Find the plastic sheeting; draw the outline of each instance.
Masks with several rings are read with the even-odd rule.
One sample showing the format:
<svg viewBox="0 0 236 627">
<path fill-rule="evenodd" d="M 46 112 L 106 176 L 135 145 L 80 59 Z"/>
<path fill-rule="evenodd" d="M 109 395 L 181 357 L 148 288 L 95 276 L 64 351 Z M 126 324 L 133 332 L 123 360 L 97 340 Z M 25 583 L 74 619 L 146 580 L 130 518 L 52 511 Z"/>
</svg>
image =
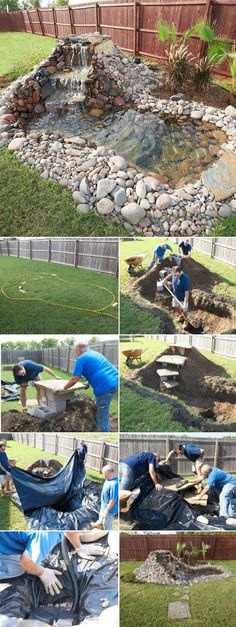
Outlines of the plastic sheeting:
<svg viewBox="0 0 236 627">
<path fill-rule="evenodd" d="M 60 579 L 64 587 L 57 596 L 52 596 L 46 593 L 40 579 L 26 574 L 7 581 L 10 586 L 0 593 L 0 615 L 17 618 L 15 619 L 26 618 L 43 621 L 52 626 L 56 620 L 70 619 L 72 624 L 77 625 L 88 617 L 99 616 L 103 610 L 102 601 L 106 599 L 110 607 L 118 604 L 118 558 L 108 546 L 108 540 L 106 536 L 98 543 L 107 548 L 106 554 L 98 557 L 92 562 L 87 560 L 79 559 L 77 555 L 72 555 L 71 564 L 78 583 L 79 597 L 77 609 L 71 610 L 74 598 L 74 588 L 68 571 L 64 570 L 65 566 L 63 559 L 60 544 L 43 563 L 44 566 L 55 568 L 62 572 Z M 66 603 L 67 607 L 60 607 L 61 603 Z"/>
<path fill-rule="evenodd" d="M 163 489 L 157 492 L 149 475 L 146 475 L 137 480 L 135 484 L 135 488 L 140 488 L 140 494 L 134 502 L 125 518 L 131 522 L 136 522 L 137 526 L 136 528 L 140 530 L 212 530 L 236 530 L 236 518 L 235 521 L 235 526 L 227 525 L 225 518 L 206 514 L 210 524 L 203 524 L 196 520 L 199 515 L 203 512 L 203 508 L 199 505 L 190 506 L 184 499 L 184 496 L 170 489 Z M 161 478 L 170 477 L 178 477 L 181 481 L 181 477 L 172 473 L 168 466 L 158 468 L 158 473 Z"/>
<path fill-rule="evenodd" d="M 86 480 L 85 475 L 84 463 L 78 450 L 76 450 L 63 468 L 56 474 L 51 477 L 38 477 L 31 473 L 16 467 L 12 468 L 12 475 L 21 506 L 26 516 L 29 528 L 34 529 L 83 529 L 90 528 L 90 522 L 97 519 L 100 507 L 101 493 L 101 486 L 98 482 Z"/>
<path fill-rule="evenodd" d="M 1 380 L 1 396 L 2 400 L 8 402 L 8 401 L 12 401 L 19 400 L 20 396 L 18 391 L 17 391 L 19 387 L 18 385 L 12 382 L 9 382 Z"/>
</svg>

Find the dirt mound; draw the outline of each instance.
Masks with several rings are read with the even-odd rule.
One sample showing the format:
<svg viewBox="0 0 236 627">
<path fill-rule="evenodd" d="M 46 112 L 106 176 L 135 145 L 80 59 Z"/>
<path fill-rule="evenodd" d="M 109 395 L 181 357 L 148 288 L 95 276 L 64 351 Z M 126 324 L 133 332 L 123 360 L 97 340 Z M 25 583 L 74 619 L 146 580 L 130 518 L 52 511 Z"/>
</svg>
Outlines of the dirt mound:
<svg viewBox="0 0 236 627">
<path fill-rule="evenodd" d="M 235 381 L 229 379 L 225 379 L 218 377 L 207 376 L 203 379 L 199 381 L 199 387 L 204 394 L 211 396 L 219 400 L 228 401 L 234 403 L 236 402 L 236 392 Z"/>
<path fill-rule="evenodd" d="M 30 466 L 26 468 L 27 471 L 37 476 L 43 477 L 47 477 L 55 475 L 62 468 L 62 464 L 58 461 L 54 459 L 50 459 L 44 458 L 46 459 L 40 459 L 31 464 Z"/>
<path fill-rule="evenodd" d="M 183 259 L 181 265 L 182 270 L 188 274 L 190 281 L 190 289 L 200 290 L 204 290 L 209 293 L 218 282 L 219 282 L 217 277 L 201 264 L 190 258 L 191 259 Z M 136 285 L 143 297 L 151 301 L 154 301 L 156 296 L 156 284 L 160 277 L 159 276 L 160 271 L 165 268 L 170 269 L 177 264 L 168 257 L 157 266 L 135 281 L 135 285 Z"/>
<path fill-rule="evenodd" d="M 199 394 L 199 380 L 207 376 L 218 377 L 224 377 L 225 373 L 224 369 L 222 367 L 215 364 L 204 356 L 195 348 L 183 348 L 175 346 L 171 346 L 158 355 L 155 360 L 144 366 L 134 373 L 135 378 L 139 378 L 142 384 L 148 387 L 156 390 L 160 389 L 160 379 L 156 372 L 158 365 L 156 359 L 164 355 L 183 355 L 188 358 L 183 367 L 179 369 L 179 375 L 178 379 L 180 385 L 176 393 L 178 394 L 178 390 L 185 391 L 192 396 Z M 168 369 L 176 369 L 174 368 L 168 365 Z"/>
<path fill-rule="evenodd" d="M 1 427 L 3 431 L 8 432 L 81 432 L 93 432 L 97 431 L 96 411 L 96 404 L 94 400 L 85 395 L 81 395 L 76 402 L 69 403 L 67 411 L 59 414 L 54 418 L 49 419 L 41 418 L 34 418 L 28 414 L 22 414 L 16 410 L 12 410 L 2 413 L 2 418 Z M 117 431 L 117 418 L 111 417 L 110 431 Z"/>
<path fill-rule="evenodd" d="M 198 309 L 204 310 L 219 316 L 226 317 L 231 317 L 231 308 L 227 299 L 223 297 L 220 297 L 214 294 L 208 294 L 200 290 L 194 289 L 191 293 L 191 297 L 194 307 Z"/>
</svg>

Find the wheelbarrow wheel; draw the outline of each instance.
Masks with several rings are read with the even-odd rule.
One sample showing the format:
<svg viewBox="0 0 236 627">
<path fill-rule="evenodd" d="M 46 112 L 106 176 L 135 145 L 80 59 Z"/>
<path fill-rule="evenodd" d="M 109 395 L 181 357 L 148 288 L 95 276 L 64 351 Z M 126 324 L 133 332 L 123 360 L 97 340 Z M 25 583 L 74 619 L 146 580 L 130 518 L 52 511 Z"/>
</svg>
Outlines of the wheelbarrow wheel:
<svg viewBox="0 0 236 627">
<path fill-rule="evenodd" d="M 131 357 L 127 357 L 126 362 L 126 364 L 129 368 L 132 364 L 132 361 Z"/>
</svg>

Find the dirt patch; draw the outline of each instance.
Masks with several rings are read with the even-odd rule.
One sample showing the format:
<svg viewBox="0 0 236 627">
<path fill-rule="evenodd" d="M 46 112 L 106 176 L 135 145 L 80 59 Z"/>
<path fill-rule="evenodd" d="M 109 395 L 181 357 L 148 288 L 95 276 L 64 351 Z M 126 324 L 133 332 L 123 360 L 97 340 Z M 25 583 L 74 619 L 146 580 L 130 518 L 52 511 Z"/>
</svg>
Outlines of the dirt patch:
<svg viewBox="0 0 236 627">
<path fill-rule="evenodd" d="M 182 322 L 178 322 L 177 326 L 183 331 L 189 333 L 212 333 L 216 332 L 221 333 L 229 331 L 233 332 L 236 327 L 236 302 L 226 297 L 221 297 L 217 295 L 212 291 L 219 282 L 217 275 L 213 274 L 201 264 L 192 259 L 182 259 L 181 269 L 188 274 L 190 281 L 190 293 L 188 323 Z M 130 292 L 131 297 L 136 301 L 138 292 L 141 296 L 142 302 L 149 301 L 154 309 L 159 306 L 159 310 L 168 311 L 172 316 L 172 298 L 169 292 L 164 288 L 162 292 L 157 292 L 156 284 L 160 277 L 160 271 L 164 269 L 170 270 L 176 263 L 167 257 L 158 266 L 142 275 L 133 282 Z M 165 328 L 163 332 L 169 332 L 169 328 Z M 150 311 L 150 305 L 145 307 Z M 172 289 L 171 282 L 168 286 Z"/>
<path fill-rule="evenodd" d="M 216 423 L 221 422 L 236 422 L 235 389 L 234 381 L 226 379 L 227 374 L 221 366 L 215 364 L 196 349 L 194 348 L 183 348 L 171 346 L 156 357 L 157 358 L 140 369 L 133 371 L 130 375 L 131 379 L 138 379 L 145 387 L 161 391 L 167 394 L 164 384 L 161 380 L 156 371 L 158 366 L 156 359 L 163 355 L 183 355 L 188 358 L 185 363 L 179 370 L 179 376 L 175 378 L 179 382 L 179 386 L 173 389 L 174 396 L 182 400 L 198 414 L 201 414 L 203 417 Z M 176 367 L 167 365 L 169 370 L 176 369 Z M 183 421 L 180 416 L 176 419 Z M 163 367 L 160 363 L 158 367 Z M 169 389 L 168 394 L 172 394 Z"/>
<path fill-rule="evenodd" d="M 16 410 L 12 410 L 2 413 L 1 422 L 2 431 L 9 432 L 93 432 L 97 431 L 96 410 L 96 404 L 94 400 L 87 396 L 81 395 L 76 403 L 69 403 L 67 411 L 59 413 L 56 417 L 50 419 L 40 418 L 34 418 L 26 413 L 21 413 Z M 110 431 L 117 431 L 118 425 L 118 421 L 117 417 L 112 416 L 110 420 Z"/>
<path fill-rule="evenodd" d="M 199 92 L 192 89 L 189 84 L 185 94 L 187 99 L 202 103 L 205 105 L 224 109 L 227 105 L 231 104 L 236 107 L 236 97 L 228 90 L 216 84 L 210 83 L 209 86 L 204 86 Z M 164 99 L 169 99 L 173 94 L 173 92 L 165 87 L 160 87 L 155 94 L 156 97 Z M 156 68 L 157 72 L 163 71 L 165 74 L 165 66 L 162 64 L 158 64 Z M 153 64 L 148 63 L 147 65 L 153 70 Z"/>
</svg>

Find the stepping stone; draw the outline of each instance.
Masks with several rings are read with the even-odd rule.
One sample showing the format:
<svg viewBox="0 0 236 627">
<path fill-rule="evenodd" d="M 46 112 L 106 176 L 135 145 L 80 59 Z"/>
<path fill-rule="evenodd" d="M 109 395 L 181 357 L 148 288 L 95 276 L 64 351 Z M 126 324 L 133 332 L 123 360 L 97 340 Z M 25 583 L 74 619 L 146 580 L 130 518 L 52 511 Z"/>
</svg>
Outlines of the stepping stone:
<svg viewBox="0 0 236 627">
<path fill-rule="evenodd" d="M 236 155 L 229 150 L 224 150 L 223 154 L 214 166 L 210 167 L 203 172 L 202 177 L 202 181 L 209 191 L 214 194 L 216 201 L 221 201 L 228 198 L 233 195 L 236 191 Z"/>
<path fill-rule="evenodd" d="M 178 598 L 181 594 L 181 592 L 179 591 L 175 591 L 174 593 L 173 591 L 173 596 L 178 596 Z"/>
<path fill-rule="evenodd" d="M 160 356 L 156 361 L 160 363 L 167 364 L 172 364 L 178 366 L 183 366 L 187 360 L 189 358 L 187 357 L 186 357 L 178 355 L 162 355 L 164 356 Z"/>
<path fill-rule="evenodd" d="M 171 382 L 165 381 L 163 382 L 165 387 L 168 389 L 170 389 L 175 388 L 179 386 L 179 382 L 175 381 Z"/>
<path fill-rule="evenodd" d="M 185 600 L 189 601 L 189 594 L 185 593 L 187 594 L 185 594 L 178 600 L 183 601 L 187 601 Z"/>
<path fill-rule="evenodd" d="M 191 619 L 192 617 L 191 615 L 189 603 L 185 601 L 184 602 L 180 601 L 177 601 L 169 603 L 168 610 L 168 620 L 178 620 L 188 618 L 186 619 Z"/>
<path fill-rule="evenodd" d="M 161 369 L 157 369 L 156 371 L 158 375 L 160 378 L 165 377 L 171 377 L 178 376 L 179 374 L 179 372 L 175 370 L 171 371 L 173 370 L 163 368 Z"/>
</svg>

